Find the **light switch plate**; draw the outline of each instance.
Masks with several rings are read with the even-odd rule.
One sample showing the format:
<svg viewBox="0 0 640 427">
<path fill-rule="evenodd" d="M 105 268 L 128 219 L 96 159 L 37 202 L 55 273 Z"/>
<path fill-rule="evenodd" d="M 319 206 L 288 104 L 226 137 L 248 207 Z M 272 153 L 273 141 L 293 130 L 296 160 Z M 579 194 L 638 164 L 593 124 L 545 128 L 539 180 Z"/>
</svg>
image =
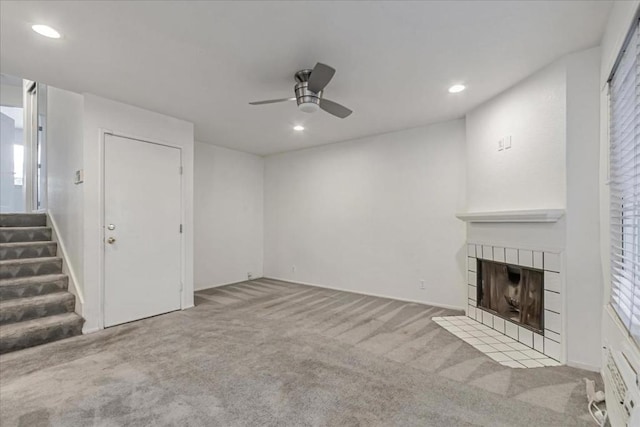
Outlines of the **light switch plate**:
<svg viewBox="0 0 640 427">
<path fill-rule="evenodd" d="M 74 183 L 77 184 L 83 183 L 84 179 L 84 174 L 82 168 L 81 170 L 77 170 L 75 173 L 75 178 Z"/>
<path fill-rule="evenodd" d="M 510 149 L 512 145 L 512 138 L 513 137 L 509 136 L 504 139 L 504 148 L 506 149 Z"/>
<path fill-rule="evenodd" d="M 498 142 L 498 151 L 502 151 L 504 149 L 505 141 L 504 139 L 500 139 Z"/>
</svg>

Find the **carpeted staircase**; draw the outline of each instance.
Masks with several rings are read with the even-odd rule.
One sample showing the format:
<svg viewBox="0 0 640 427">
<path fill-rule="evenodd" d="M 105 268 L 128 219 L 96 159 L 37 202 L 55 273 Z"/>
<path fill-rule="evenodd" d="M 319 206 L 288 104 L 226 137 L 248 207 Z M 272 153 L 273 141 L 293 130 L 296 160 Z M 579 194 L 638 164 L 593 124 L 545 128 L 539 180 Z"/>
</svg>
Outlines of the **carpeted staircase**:
<svg viewBox="0 0 640 427">
<path fill-rule="evenodd" d="M 52 235 L 51 228 L 47 227 L 47 219 L 45 214 L 0 214 L 0 354 L 46 343 L 81 334 L 84 320 L 75 313 L 75 296 L 68 292 L 68 277 L 62 273 L 62 259 L 57 256 L 57 243 L 51 241 Z"/>
</svg>

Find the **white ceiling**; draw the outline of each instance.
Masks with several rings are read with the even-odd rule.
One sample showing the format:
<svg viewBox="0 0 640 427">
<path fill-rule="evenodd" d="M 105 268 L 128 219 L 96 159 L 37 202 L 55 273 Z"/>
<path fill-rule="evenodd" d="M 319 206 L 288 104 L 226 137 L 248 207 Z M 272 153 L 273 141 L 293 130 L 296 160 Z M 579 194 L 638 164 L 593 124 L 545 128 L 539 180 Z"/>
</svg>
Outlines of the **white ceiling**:
<svg viewBox="0 0 640 427">
<path fill-rule="evenodd" d="M 176 2 L 72 1 L 0 2 L 0 71 L 78 92 L 88 92 L 194 122 L 197 140 L 259 154 L 267 154 L 361 137 L 461 117 L 465 112 L 564 54 L 599 44 L 612 2 L 601 1 L 343 2 Z M 292 96 L 295 70 L 313 67 L 318 60 L 338 69 L 324 96 L 355 110 L 349 118 L 342 120 L 321 112 L 309 115 L 298 111 L 295 102 L 261 106 L 248 106 L 249 101 Z M 30 30 L 33 23 L 47 23 L 64 34 L 61 40 L 45 39 Z M 461 94 L 449 95 L 448 86 L 463 81 L 469 88 Z M 291 130 L 294 124 L 303 124 L 307 129 L 302 133 Z"/>
</svg>

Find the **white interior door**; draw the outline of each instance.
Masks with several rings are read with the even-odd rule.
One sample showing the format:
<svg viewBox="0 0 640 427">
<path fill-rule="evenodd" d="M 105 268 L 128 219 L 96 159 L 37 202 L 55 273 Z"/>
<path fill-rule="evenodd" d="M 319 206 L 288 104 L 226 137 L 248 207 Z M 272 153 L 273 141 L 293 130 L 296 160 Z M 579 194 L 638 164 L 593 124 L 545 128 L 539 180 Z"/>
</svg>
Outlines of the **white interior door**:
<svg viewBox="0 0 640 427">
<path fill-rule="evenodd" d="M 104 172 L 104 230 L 105 234 L 104 279 L 104 322 L 106 327 L 180 309 L 181 288 L 181 152 L 177 148 L 106 134 L 104 148 L 105 155 Z"/>
</svg>

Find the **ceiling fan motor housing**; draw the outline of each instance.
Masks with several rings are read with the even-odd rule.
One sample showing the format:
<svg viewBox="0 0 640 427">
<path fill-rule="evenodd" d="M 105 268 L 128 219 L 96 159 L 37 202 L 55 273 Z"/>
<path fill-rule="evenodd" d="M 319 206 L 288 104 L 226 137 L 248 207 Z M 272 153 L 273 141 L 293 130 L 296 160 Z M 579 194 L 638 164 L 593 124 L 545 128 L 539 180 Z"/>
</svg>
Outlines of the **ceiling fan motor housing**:
<svg viewBox="0 0 640 427">
<path fill-rule="evenodd" d="M 294 75 L 297 82 L 295 86 L 295 92 L 297 104 L 301 112 L 312 113 L 318 111 L 320 107 L 319 107 L 322 91 L 316 93 L 308 89 L 308 80 L 312 70 L 308 69 L 299 71 Z"/>
</svg>

